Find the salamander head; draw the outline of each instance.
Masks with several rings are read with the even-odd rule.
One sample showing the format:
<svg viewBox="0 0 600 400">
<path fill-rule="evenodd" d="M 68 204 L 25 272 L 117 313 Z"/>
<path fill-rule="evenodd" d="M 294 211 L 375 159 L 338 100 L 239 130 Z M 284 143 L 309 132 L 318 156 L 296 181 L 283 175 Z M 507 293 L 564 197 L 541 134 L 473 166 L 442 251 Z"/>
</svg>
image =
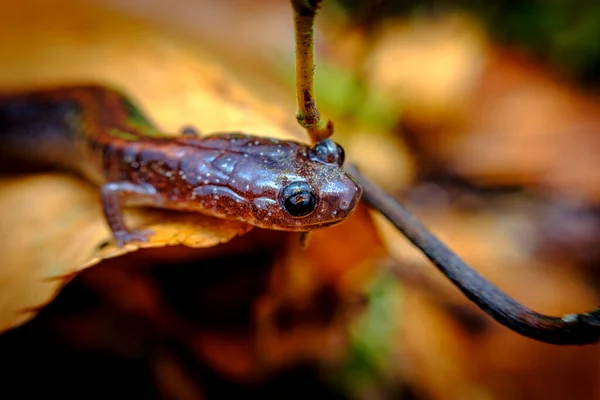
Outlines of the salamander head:
<svg viewBox="0 0 600 400">
<path fill-rule="evenodd" d="M 242 221 L 261 228 L 292 231 L 308 231 L 337 224 L 346 219 L 355 209 L 362 195 L 362 187 L 343 170 L 344 150 L 329 138 L 310 147 L 302 143 L 240 134 L 209 135 L 202 139 L 186 138 L 181 140 L 182 146 L 177 148 L 185 155 L 180 158 L 178 175 L 193 192 L 187 201 L 171 201 L 171 195 L 166 198 L 175 207 L 198 211 L 221 218 Z"/>
<path fill-rule="evenodd" d="M 279 175 L 274 194 L 264 197 L 259 195 L 254 199 L 252 209 L 253 219 L 252 223 L 257 226 L 272 229 L 296 231 L 307 231 L 334 225 L 343 221 L 354 211 L 362 195 L 362 189 L 358 183 L 342 169 L 344 161 L 344 152 L 342 148 L 330 139 L 326 139 L 309 148 L 299 145 L 292 151 L 287 163 L 294 167 Z"/>
</svg>

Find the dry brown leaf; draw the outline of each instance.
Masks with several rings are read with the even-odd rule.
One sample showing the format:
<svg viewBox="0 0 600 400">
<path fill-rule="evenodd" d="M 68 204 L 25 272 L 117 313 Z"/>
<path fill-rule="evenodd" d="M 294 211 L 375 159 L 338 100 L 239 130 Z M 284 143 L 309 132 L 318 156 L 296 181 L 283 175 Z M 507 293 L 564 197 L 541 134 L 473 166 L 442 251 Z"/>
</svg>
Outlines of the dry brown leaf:
<svg viewBox="0 0 600 400">
<path fill-rule="evenodd" d="M 596 204 L 600 201 L 600 175 L 597 168 L 600 143 L 597 133 L 600 128 L 600 107 L 597 99 L 583 92 L 572 83 L 564 81 L 533 61 L 521 56 L 499 49 L 492 54 L 465 111 L 469 117 L 463 131 L 447 142 L 445 158 L 456 172 L 470 179 L 487 185 L 502 184 L 509 185 L 522 184 L 548 194 Z"/>
<path fill-rule="evenodd" d="M 3 2 L 0 6 L 0 89 L 32 87 L 85 82 L 106 83 L 126 91 L 166 132 L 176 132 L 182 125 L 192 124 L 204 131 L 239 131 L 280 138 L 306 140 L 295 125 L 292 109 L 285 111 L 260 102 L 247 92 L 221 67 L 212 66 L 194 44 L 137 20 L 105 10 L 91 3 L 69 0 L 56 1 L 29 0 L 17 3 Z M 101 215 L 97 190 L 78 178 L 66 174 L 48 173 L 4 177 L 0 182 L 0 207 L 3 223 L 0 229 L 7 239 L 0 244 L 0 251 L 4 256 L 0 272 L 0 331 L 25 322 L 52 299 L 60 288 L 78 272 L 104 259 L 137 250 L 137 246 L 130 245 L 118 250 L 111 243 L 111 236 Z M 195 247 L 215 246 L 247 232 L 251 228 L 242 224 L 182 213 L 129 209 L 126 215 L 132 226 L 147 226 L 157 232 L 144 247 L 182 244 Z M 285 127 L 292 127 L 296 133 L 291 133 Z"/>
<path fill-rule="evenodd" d="M 366 207 L 362 206 L 343 223 L 332 228 L 315 231 L 306 251 L 301 249 L 296 235 L 288 235 L 287 243 L 279 246 L 286 249 L 277 260 L 269 276 L 268 288 L 257 298 L 252 300 L 254 305 L 253 328 L 251 332 L 233 332 L 213 331 L 198 329 L 192 344 L 202 359 L 206 360 L 221 373 L 237 380 L 250 381 L 301 362 L 309 361 L 339 363 L 346 351 L 350 332 L 349 323 L 364 307 L 365 286 L 375 270 L 374 262 L 384 251 Z"/>
<path fill-rule="evenodd" d="M 436 18 L 418 18 L 406 20 L 392 20 L 380 28 L 380 33 L 374 45 L 370 60 L 371 72 L 369 76 L 371 84 L 376 88 L 386 93 L 397 102 L 402 114 L 436 126 L 439 120 L 450 120 L 454 122 L 460 115 L 487 61 L 488 45 L 477 22 L 461 14 L 443 15 Z"/>
<path fill-rule="evenodd" d="M 452 173 L 482 185 L 522 185 L 549 195 L 596 204 L 600 201 L 600 177 L 597 166 L 597 154 L 600 148 L 597 132 L 600 128 L 600 107 L 596 96 L 591 96 L 572 82 L 565 81 L 546 66 L 489 42 L 479 26 L 462 15 L 446 15 L 439 18 L 425 18 L 407 21 L 394 21 L 389 29 L 383 29 L 372 54 L 372 82 L 379 89 L 385 91 L 398 102 L 407 131 L 403 132 L 420 156 L 423 168 Z"/>
<path fill-rule="evenodd" d="M 396 259 L 427 279 L 428 287 L 408 282 L 403 287 L 403 311 L 399 315 L 397 344 L 410 366 L 404 377 L 414 384 L 418 393 L 432 399 L 497 398 L 526 398 L 562 399 L 570 396 L 596 398 L 589 393 L 600 393 L 596 377 L 600 369 L 597 355 L 600 346 L 574 347 L 553 346 L 523 337 L 495 322 L 467 299 L 381 216 L 374 218 L 382 234 L 382 238 Z M 447 245 L 488 279 L 517 300 L 537 311 L 553 315 L 560 315 L 592 309 L 598 302 L 598 296 L 575 264 L 556 260 L 549 262 L 537 259 L 530 246 L 534 236 L 529 230 L 528 216 L 484 210 L 477 212 L 423 208 L 413 205 L 415 212 Z"/>
</svg>

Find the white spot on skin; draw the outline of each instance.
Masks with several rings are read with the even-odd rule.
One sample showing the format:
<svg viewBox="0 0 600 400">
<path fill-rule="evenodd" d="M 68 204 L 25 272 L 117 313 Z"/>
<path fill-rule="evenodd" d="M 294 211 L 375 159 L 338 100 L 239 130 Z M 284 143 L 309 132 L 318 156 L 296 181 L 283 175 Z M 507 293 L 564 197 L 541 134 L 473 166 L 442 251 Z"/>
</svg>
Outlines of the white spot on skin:
<svg viewBox="0 0 600 400">
<path fill-rule="evenodd" d="M 209 177 L 212 175 L 209 173 L 207 173 L 206 176 Z"/>
<path fill-rule="evenodd" d="M 255 145 L 259 145 L 259 141 L 257 139 L 254 143 Z"/>
<path fill-rule="evenodd" d="M 568 323 L 572 323 L 577 321 L 578 317 L 577 314 L 566 314 L 568 315 L 564 315 L 561 319 L 565 322 Z"/>
<path fill-rule="evenodd" d="M 246 185 L 245 188 L 247 190 L 251 189 L 250 188 L 249 185 Z"/>
<path fill-rule="evenodd" d="M 216 179 L 216 183 L 220 183 L 220 180 L 218 179 Z"/>
<path fill-rule="evenodd" d="M 264 152 L 260 152 L 259 154 L 260 156 L 264 156 Z"/>
<path fill-rule="evenodd" d="M 207 184 L 205 185 L 209 184 L 209 181 L 208 180 L 204 180 L 204 184 Z"/>
<path fill-rule="evenodd" d="M 248 154 L 244 154 L 244 158 L 248 158 Z"/>
</svg>

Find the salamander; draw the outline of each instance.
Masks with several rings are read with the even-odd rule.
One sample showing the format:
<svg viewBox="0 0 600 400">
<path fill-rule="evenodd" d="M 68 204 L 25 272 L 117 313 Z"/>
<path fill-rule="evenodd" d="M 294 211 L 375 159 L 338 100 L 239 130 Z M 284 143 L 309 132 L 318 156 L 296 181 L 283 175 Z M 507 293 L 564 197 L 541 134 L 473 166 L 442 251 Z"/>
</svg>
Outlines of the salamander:
<svg viewBox="0 0 600 400">
<path fill-rule="evenodd" d="M 361 185 L 343 170 L 344 150 L 329 138 L 311 146 L 298 142 L 234 133 L 197 134 L 194 129 L 186 128 L 178 135 L 166 135 L 129 99 L 119 91 L 101 86 L 87 85 L 0 94 L 0 153 L 2 157 L 65 168 L 98 185 L 105 218 L 118 246 L 137 241 L 147 241 L 152 232 L 148 230 L 129 230 L 124 221 L 121 208 L 132 206 L 151 207 L 200 213 L 219 218 L 241 221 L 261 228 L 292 231 L 309 231 L 334 225 L 343 221 L 353 212 L 362 194 Z"/>
</svg>

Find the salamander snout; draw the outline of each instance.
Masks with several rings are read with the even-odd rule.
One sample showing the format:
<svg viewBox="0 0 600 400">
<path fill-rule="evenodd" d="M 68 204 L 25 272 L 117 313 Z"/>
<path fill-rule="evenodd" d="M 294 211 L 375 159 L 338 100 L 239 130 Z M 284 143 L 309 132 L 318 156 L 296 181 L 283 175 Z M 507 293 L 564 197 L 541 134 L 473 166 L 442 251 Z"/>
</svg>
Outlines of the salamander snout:
<svg viewBox="0 0 600 400">
<path fill-rule="evenodd" d="M 362 195 L 362 188 L 352 177 L 345 172 L 341 171 L 340 175 L 335 179 L 323 185 L 320 192 L 321 202 L 321 213 L 324 219 L 329 214 L 332 220 L 343 219 L 353 212 L 360 200 Z"/>
<path fill-rule="evenodd" d="M 286 172 L 274 174 L 262 174 L 260 178 L 267 183 L 257 186 L 261 195 L 255 196 L 252 201 L 252 218 L 251 223 L 257 226 L 272 229 L 295 231 L 308 231 L 335 225 L 346 219 L 356 208 L 362 195 L 362 188 L 352 177 L 343 170 L 344 152 L 340 146 L 328 138 L 309 148 L 296 146 L 289 150 L 288 157 L 278 164 L 274 160 L 272 169 Z M 290 170 L 290 166 L 296 167 Z"/>
<path fill-rule="evenodd" d="M 340 210 L 345 211 L 354 209 L 357 203 L 360 198 L 360 191 L 361 193 L 360 187 L 352 187 L 344 192 L 340 198 L 339 207 Z"/>
<path fill-rule="evenodd" d="M 279 226 L 288 225 L 287 229 L 296 230 L 310 230 L 333 225 L 341 222 L 351 214 L 357 206 L 362 194 L 362 189 L 358 183 L 341 169 L 337 169 L 332 176 L 328 174 L 321 175 L 330 177 L 326 180 L 316 180 L 312 182 L 302 181 L 296 181 L 289 184 L 280 192 L 280 203 L 283 213 L 288 216 L 279 221 Z"/>
</svg>

